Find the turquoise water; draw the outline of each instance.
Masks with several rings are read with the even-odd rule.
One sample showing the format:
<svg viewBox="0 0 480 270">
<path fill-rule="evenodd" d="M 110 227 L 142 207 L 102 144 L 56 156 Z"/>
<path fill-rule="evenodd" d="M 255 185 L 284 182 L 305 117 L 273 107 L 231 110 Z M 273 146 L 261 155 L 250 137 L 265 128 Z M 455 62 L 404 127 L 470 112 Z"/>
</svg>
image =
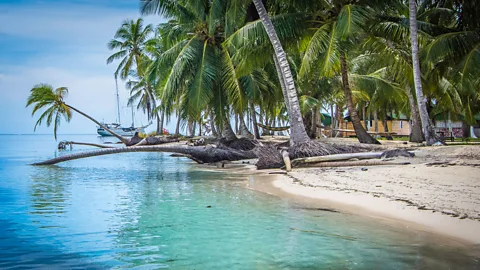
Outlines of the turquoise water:
<svg viewBox="0 0 480 270">
<path fill-rule="evenodd" d="M 0 269 L 64 269 L 68 268 L 89 269 L 127 268 L 142 269 L 353 269 L 480 269 L 480 252 L 477 248 L 429 241 L 425 235 L 379 223 L 375 220 L 340 213 L 306 210 L 291 202 L 243 188 L 240 177 L 196 169 L 189 160 L 160 153 L 133 153 L 90 158 L 47 167 L 32 167 L 29 163 L 62 154 L 56 151 L 56 144 L 52 136 L 40 135 L 9 136 L 4 134 L 0 139 Z M 101 139 L 93 135 L 65 135 L 58 139 L 97 142 Z M 73 150 L 85 149 L 77 146 Z"/>
</svg>

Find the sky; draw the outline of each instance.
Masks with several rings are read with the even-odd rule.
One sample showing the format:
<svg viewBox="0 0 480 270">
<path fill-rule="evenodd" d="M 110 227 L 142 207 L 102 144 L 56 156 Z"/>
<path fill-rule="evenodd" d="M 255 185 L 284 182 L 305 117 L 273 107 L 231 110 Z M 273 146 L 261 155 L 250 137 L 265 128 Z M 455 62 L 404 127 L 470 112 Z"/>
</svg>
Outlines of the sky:
<svg viewBox="0 0 480 270">
<path fill-rule="evenodd" d="M 113 52 L 108 49 L 107 44 L 125 19 L 135 19 L 139 17 L 139 0 L 0 0 L 0 134 L 33 134 L 36 118 L 31 116 L 31 108 L 25 108 L 27 98 L 32 87 L 39 83 L 47 83 L 55 87 L 65 86 L 69 88 L 69 94 L 65 100 L 68 104 L 85 112 L 100 121 L 113 122 L 116 118 L 115 79 L 113 75 L 118 62 L 107 65 L 106 60 Z M 96 124 L 75 113 L 70 123 L 62 122 L 58 134 L 96 134 Z M 128 92 L 124 86 L 124 82 L 119 81 L 120 103 L 122 114 L 122 124 L 128 127 L 131 123 L 131 110 L 127 106 Z M 136 126 L 149 123 L 142 112 L 138 111 L 135 118 Z M 145 17 L 145 23 L 158 24 L 163 20 L 157 15 Z M 53 134 L 53 127 L 40 126 L 35 133 L 40 134 Z M 173 117 L 167 126 L 168 130 L 174 130 L 175 120 Z M 154 131 L 155 123 L 149 127 L 147 131 Z"/>
</svg>

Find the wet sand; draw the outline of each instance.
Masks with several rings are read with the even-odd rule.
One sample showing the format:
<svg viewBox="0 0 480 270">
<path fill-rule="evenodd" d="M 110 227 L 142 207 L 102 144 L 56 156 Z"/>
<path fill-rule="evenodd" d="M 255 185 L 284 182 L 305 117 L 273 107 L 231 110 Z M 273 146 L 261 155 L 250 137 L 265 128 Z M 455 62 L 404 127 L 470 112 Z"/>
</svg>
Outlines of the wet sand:
<svg viewBox="0 0 480 270">
<path fill-rule="evenodd" d="M 407 229 L 412 229 L 439 234 L 464 242 L 480 245 L 480 147 L 464 146 L 425 148 L 416 153 L 416 157 L 408 160 L 412 164 L 406 165 L 340 168 L 311 168 L 295 169 L 287 175 L 268 175 L 268 172 L 251 177 L 247 184 L 248 188 L 294 200 L 300 203 L 334 209 L 344 212 L 368 216 L 381 219 L 387 222 L 392 221 L 400 222 L 399 225 Z"/>
</svg>

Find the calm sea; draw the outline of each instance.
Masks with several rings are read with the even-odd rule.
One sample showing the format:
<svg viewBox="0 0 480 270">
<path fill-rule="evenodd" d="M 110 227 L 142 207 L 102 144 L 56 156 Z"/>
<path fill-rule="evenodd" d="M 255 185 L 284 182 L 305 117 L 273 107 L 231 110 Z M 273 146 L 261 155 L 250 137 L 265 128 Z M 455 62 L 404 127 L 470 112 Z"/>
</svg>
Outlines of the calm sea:
<svg viewBox="0 0 480 270">
<path fill-rule="evenodd" d="M 306 210 L 291 202 L 243 188 L 244 177 L 228 175 L 224 173 L 201 170 L 185 158 L 173 158 L 163 153 L 133 153 L 105 156 L 67 162 L 56 166 L 34 167 L 27 164 L 71 152 L 58 152 L 52 135 L 24 135 L 20 136 L 2 135 L 0 141 L 0 269 L 102 269 L 119 268 L 152 269 L 166 268 L 175 269 L 480 269 L 479 251 L 473 247 L 431 241 L 422 233 L 402 230 L 370 219 L 339 213 Z M 100 142 L 100 138 L 93 135 L 62 135 L 59 140 Z M 75 145 L 73 152 L 85 149 Z"/>
</svg>

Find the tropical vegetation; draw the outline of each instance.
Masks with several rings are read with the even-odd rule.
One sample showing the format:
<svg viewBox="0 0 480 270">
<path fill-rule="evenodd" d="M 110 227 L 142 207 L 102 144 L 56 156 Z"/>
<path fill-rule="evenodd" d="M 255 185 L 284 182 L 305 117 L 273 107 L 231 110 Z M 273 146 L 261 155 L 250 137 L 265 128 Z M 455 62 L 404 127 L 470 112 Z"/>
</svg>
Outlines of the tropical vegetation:
<svg viewBox="0 0 480 270">
<path fill-rule="evenodd" d="M 373 132 L 379 132 L 377 122 L 386 120 L 394 115 L 407 115 L 411 122 L 411 141 L 432 144 L 437 140 L 432 124 L 438 114 L 460 117 L 466 127 L 477 124 L 475 117 L 480 111 L 480 22 L 477 18 L 480 8 L 471 1 L 453 0 L 334 0 L 330 1 L 318 0 L 140 0 L 140 10 L 143 15 L 160 15 L 168 21 L 155 25 L 144 25 L 142 18 L 124 21 L 108 45 L 113 52 L 106 62 L 118 64 L 114 76 L 125 82 L 131 93 L 130 103 L 143 110 L 150 119 L 157 118 L 157 133 L 162 132 L 164 123 L 174 114 L 178 118 L 176 133 L 180 133 L 181 126 L 186 127 L 191 135 L 211 130 L 212 135 L 234 140 L 239 136 L 260 138 L 259 124 L 265 133 L 276 126 L 289 126 L 290 145 L 309 143 L 309 138 L 320 137 L 322 111 L 330 113 L 333 118 L 331 129 L 338 129 L 346 111 L 360 142 L 373 144 L 379 142 L 368 133 L 364 122 L 373 119 L 377 127 Z M 38 124 L 46 119 L 48 124 L 53 122 L 56 133 L 60 114 L 70 120 L 69 109 L 60 101 L 52 101 L 55 106 L 50 107 L 40 118 Z M 37 103 L 34 112 L 46 105 L 41 98 L 30 97 L 28 105 Z M 55 100 L 54 96 L 61 96 L 64 90 L 54 90 L 49 99 Z M 463 134 L 468 137 L 468 127 Z"/>
</svg>

